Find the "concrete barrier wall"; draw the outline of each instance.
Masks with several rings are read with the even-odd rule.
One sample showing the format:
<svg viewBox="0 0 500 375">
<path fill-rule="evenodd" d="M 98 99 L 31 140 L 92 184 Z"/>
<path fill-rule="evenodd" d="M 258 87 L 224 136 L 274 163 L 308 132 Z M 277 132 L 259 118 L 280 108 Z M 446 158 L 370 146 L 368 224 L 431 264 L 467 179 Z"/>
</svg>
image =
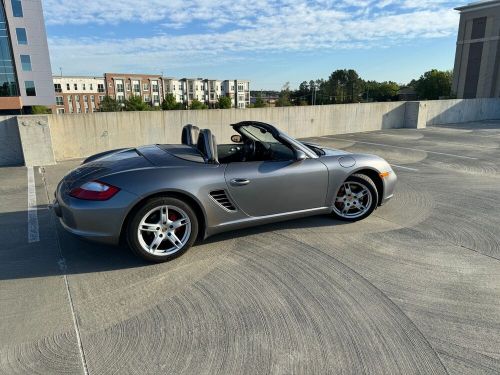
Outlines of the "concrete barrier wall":
<svg viewBox="0 0 500 375">
<path fill-rule="evenodd" d="M 157 143 L 180 143 L 182 126 L 189 123 L 212 130 L 220 143 L 229 143 L 233 131 L 229 125 L 244 120 L 255 120 L 271 123 L 293 136 L 299 138 L 400 128 L 424 128 L 428 125 L 457 123 L 493 119 L 500 119 L 500 98 L 490 99 L 455 100 L 375 103 L 275 108 L 179 111 L 127 112 L 109 113 L 0 117 L 0 143 L 4 146 L 0 153 L 0 165 L 20 164 L 24 161 L 26 165 L 45 165 L 64 160 L 81 158 L 110 149 Z"/>
<path fill-rule="evenodd" d="M 0 166 L 11 166 L 22 165 L 24 164 L 23 151 L 17 124 L 17 120 L 15 116 L 0 116 Z"/>
<path fill-rule="evenodd" d="M 420 102 L 424 109 L 421 114 L 425 119 L 426 125 L 449 124 L 496 119 L 500 119 L 500 98 L 483 98 L 481 99 L 465 99 L 447 100 L 425 101 Z"/>
<path fill-rule="evenodd" d="M 244 120 L 253 120 L 271 123 L 295 137 L 308 137 L 404 127 L 405 109 L 405 102 L 395 102 L 391 103 L 378 103 L 276 108 L 176 111 L 130 112 L 60 115 L 48 115 L 50 125 L 53 149 L 56 161 L 85 157 L 109 149 L 156 143 L 180 143 L 182 126 L 189 123 L 212 130 L 220 143 L 230 143 L 230 137 L 234 133 L 229 125 Z"/>
</svg>

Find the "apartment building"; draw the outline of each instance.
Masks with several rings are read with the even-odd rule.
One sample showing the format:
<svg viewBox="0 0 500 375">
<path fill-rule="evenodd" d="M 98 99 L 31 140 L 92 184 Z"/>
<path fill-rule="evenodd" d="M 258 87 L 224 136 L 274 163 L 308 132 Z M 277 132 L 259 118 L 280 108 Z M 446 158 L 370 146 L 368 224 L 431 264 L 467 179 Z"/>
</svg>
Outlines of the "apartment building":
<svg viewBox="0 0 500 375">
<path fill-rule="evenodd" d="M 193 100 L 197 100 L 201 102 L 205 101 L 204 83 L 202 78 L 182 78 L 180 81 L 184 99 L 184 103 L 190 106 Z"/>
<path fill-rule="evenodd" d="M 204 91 L 204 101 L 210 108 L 214 108 L 218 105 L 218 101 L 222 94 L 222 81 L 210 79 L 203 79 Z"/>
<path fill-rule="evenodd" d="M 163 83 L 163 77 L 156 75 L 134 74 L 112 73 L 105 73 L 104 76 L 107 94 L 111 97 L 122 103 L 134 96 L 140 96 L 144 102 L 152 105 L 153 106 L 159 106 L 161 103 L 164 96 Z"/>
<path fill-rule="evenodd" d="M 31 112 L 31 107 L 37 105 L 52 106 L 55 102 L 50 61 L 41 0 L 1 0 L 0 6 L 0 113 L 5 114 L 27 113 Z"/>
<path fill-rule="evenodd" d="M 491 0 L 472 3 L 455 9 L 460 12 L 460 23 L 458 33 L 454 71 L 454 78 L 452 90 L 459 98 L 477 98 L 500 97 L 500 0 Z"/>
<path fill-rule="evenodd" d="M 170 93 L 174 95 L 176 102 L 181 103 L 183 103 L 185 99 L 184 97 L 184 93 L 182 89 L 182 84 L 179 79 L 169 77 L 165 77 L 164 79 L 163 77 L 163 84 L 165 96 Z"/>
<path fill-rule="evenodd" d="M 99 111 L 100 104 L 106 95 L 105 86 L 105 81 L 103 77 L 81 77 L 75 76 L 71 77 L 67 76 L 54 76 L 53 80 L 56 103 L 52 108 L 52 112 L 57 114 L 72 113 L 90 113 Z"/>
<path fill-rule="evenodd" d="M 222 82 L 222 95 L 230 97 L 232 103 L 232 107 L 237 108 L 247 108 L 250 104 L 250 82 L 246 80 L 226 80 Z"/>
</svg>

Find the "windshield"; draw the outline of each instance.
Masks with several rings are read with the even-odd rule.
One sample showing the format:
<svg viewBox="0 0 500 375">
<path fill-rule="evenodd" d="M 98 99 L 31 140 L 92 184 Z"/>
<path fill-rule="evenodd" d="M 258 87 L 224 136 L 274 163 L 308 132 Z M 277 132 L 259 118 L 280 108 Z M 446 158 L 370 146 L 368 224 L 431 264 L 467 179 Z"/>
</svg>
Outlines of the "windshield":
<svg viewBox="0 0 500 375">
<path fill-rule="evenodd" d="M 260 142 L 267 143 L 282 143 L 274 137 L 270 132 L 265 129 L 252 125 L 246 125 L 242 126 L 237 129 L 244 135 L 249 138 Z"/>
</svg>

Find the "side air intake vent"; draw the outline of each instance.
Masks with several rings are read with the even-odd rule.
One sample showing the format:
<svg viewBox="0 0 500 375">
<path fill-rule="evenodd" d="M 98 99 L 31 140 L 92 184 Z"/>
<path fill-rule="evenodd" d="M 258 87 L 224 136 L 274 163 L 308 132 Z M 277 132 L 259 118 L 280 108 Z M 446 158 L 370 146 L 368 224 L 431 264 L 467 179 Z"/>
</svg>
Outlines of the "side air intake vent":
<svg viewBox="0 0 500 375">
<path fill-rule="evenodd" d="M 215 201 L 223 208 L 228 211 L 236 211 L 236 208 L 229 198 L 224 190 L 218 190 L 210 192 L 210 194 L 211 198 Z"/>
</svg>

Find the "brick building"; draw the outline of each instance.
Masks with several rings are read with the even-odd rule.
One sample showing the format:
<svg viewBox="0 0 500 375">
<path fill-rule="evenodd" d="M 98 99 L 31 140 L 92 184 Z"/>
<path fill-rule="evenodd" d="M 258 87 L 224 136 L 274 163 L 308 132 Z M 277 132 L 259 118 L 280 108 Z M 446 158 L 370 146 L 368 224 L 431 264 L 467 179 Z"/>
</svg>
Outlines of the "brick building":
<svg viewBox="0 0 500 375">
<path fill-rule="evenodd" d="M 105 73 L 104 77 L 107 95 L 122 103 L 134 96 L 140 96 L 144 102 L 152 105 L 153 106 L 159 106 L 163 100 L 164 94 L 162 77 L 158 75 L 132 74 L 120 73 Z"/>
<path fill-rule="evenodd" d="M 100 103 L 106 94 L 105 89 L 105 82 L 103 77 L 65 77 L 58 76 L 53 78 L 54 88 L 56 99 L 56 104 L 52 108 L 52 112 L 60 114 L 67 113 L 90 113 L 99 111 Z"/>
</svg>

